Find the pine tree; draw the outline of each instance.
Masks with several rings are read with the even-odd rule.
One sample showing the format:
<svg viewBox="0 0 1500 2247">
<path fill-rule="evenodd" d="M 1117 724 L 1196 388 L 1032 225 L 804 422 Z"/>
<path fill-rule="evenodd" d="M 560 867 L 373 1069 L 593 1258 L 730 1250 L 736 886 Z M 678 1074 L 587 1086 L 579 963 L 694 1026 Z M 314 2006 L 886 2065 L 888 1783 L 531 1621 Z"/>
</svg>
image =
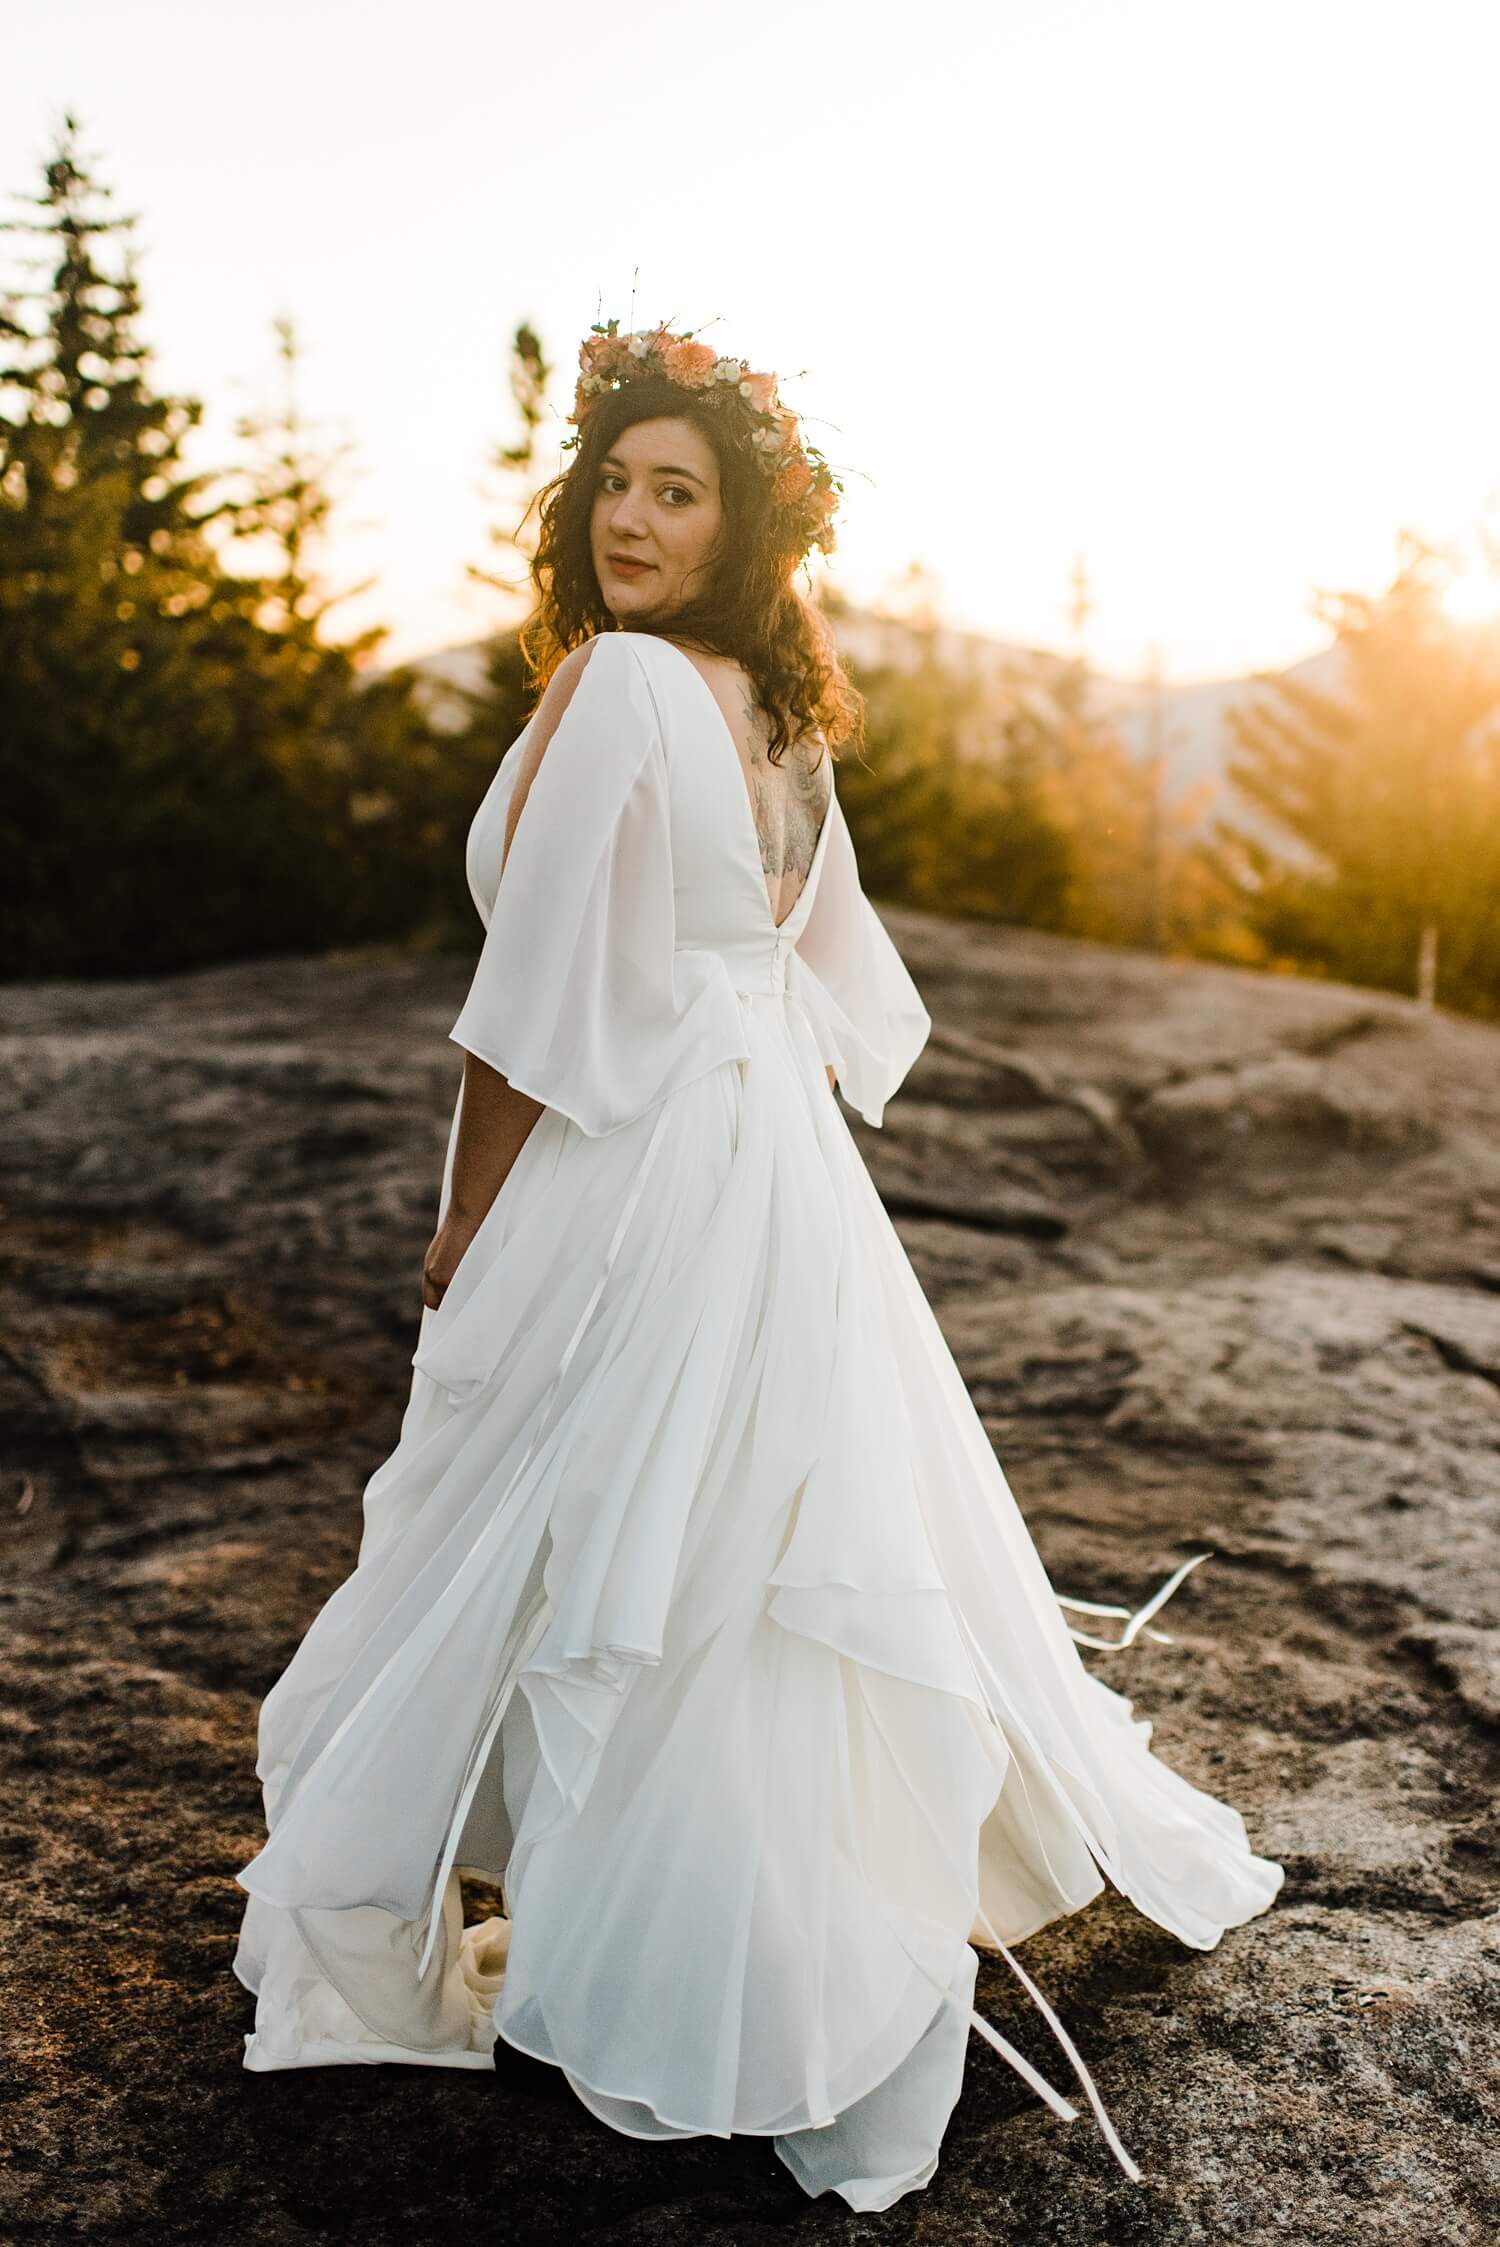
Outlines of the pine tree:
<svg viewBox="0 0 1500 2247">
<path fill-rule="evenodd" d="M 272 410 L 239 426 L 251 454 L 242 472 L 187 473 L 182 445 L 202 417 L 198 401 L 157 394 L 140 338 L 141 294 L 129 219 L 110 218 L 68 116 L 29 215 L 7 229 L 37 242 L 44 283 L 12 292 L 0 321 L 0 837 L 9 879 L 0 889 L 0 974 L 129 973 L 387 935 L 450 919 L 458 810 L 433 815 L 450 772 L 419 710 L 410 672 L 369 679 L 357 669 L 384 636 L 379 627 L 340 647 L 325 636 L 332 595 L 315 567 L 332 511 L 330 462 L 300 418 L 291 326 L 281 330 L 284 394 Z"/>
<path fill-rule="evenodd" d="M 1043 798 L 1038 765 L 1039 745 L 1025 700 L 1008 692 L 997 712 L 992 688 L 941 659 L 935 612 L 907 611 L 917 650 L 913 664 L 861 668 L 855 681 L 866 699 L 865 734 L 872 761 L 842 756 L 837 777 L 840 799 L 858 850 L 864 883 L 872 895 L 950 915 L 1045 927 L 1060 927 L 1071 871 L 1066 840 Z"/>
<path fill-rule="evenodd" d="M 1493 630 L 1458 628 L 1442 611 L 1445 553 L 1406 533 L 1394 582 L 1378 598 L 1350 593 L 1321 596 L 1318 606 L 1335 631 L 1344 680 L 1336 693 L 1290 677 L 1263 676 L 1263 695 L 1230 717 L 1232 783 L 1280 839 L 1279 845 L 1224 821 L 1219 834 L 1249 921 L 1273 955 L 1317 973 L 1408 992 L 1437 987 L 1452 1005 L 1496 1011 L 1500 994 L 1500 653 Z"/>
<path fill-rule="evenodd" d="M 467 563 L 466 577 L 503 595 L 513 608 L 516 595 L 530 596 L 529 564 L 536 547 L 536 531 L 528 526 L 543 477 L 538 460 L 538 434 L 546 417 L 545 394 L 553 372 L 535 329 L 524 321 L 515 331 L 510 351 L 509 386 L 520 429 L 512 443 L 497 445 L 488 465 L 501 479 L 500 495 L 488 495 L 499 516 L 488 528 L 488 543 L 520 564 L 519 571 L 502 572 Z M 476 805 L 498 761 L 523 727 L 536 699 L 518 639 L 520 618 L 496 631 L 488 642 L 482 678 L 476 685 L 455 687 L 467 708 L 454 748 Z"/>
<path fill-rule="evenodd" d="M 235 433 L 245 451 L 237 468 L 225 474 L 218 514 L 221 559 L 258 590 L 254 631 L 242 648 L 236 708 L 236 761 L 271 780 L 257 795 L 244 836 L 245 874 L 256 890 L 257 922 L 239 947 L 289 949 L 403 936 L 413 929 L 442 938 L 468 902 L 462 879 L 462 844 L 471 808 L 455 790 L 453 759 L 421 708 L 420 681 L 408 665 L 379 672 L 373 661 L 389 629 L 374 623 L 346 640 L 333 637 L 334 609 L 368 591 L 373 579 L 338 590 L 322 567 L 353 445 L 325 435 L 306 415 L 301 398 L 302 353 L 293 319 L 283 313 L 274 323 L 277 388 L 271 403 L 236 418 Z"/>
<path fill-rule="evenodd" d="M 553 374 L 537 332 L 525 321 L 515 331 L 510 351 L 509 384 L 521 431 L 513 443 L 497 445 L 489 466 L 502 478 L 502 519 L 489 527 L 489 542 L 507 555 L 519 558 L 523 565 L 521 576 L 503 575 L 469 563 L 467 576 L 505 595 L 530 592 L 525 568 L 536 550 L 536 530 L 527 528 L 540 480 L 537 459 L 538 433 L 546 416 L 546 391 Z"/>
<path fill-rule="evenodd" d="M 1045 924 L 1094 940 L 1156 947 L 1182 941 L 1184 932 L 1173 903 L 1183 888 L 1193 853 L 1160 801 L 1158 768 L 1133 756 L 1118 728 L 1102 711 L 1088 647 L 1088 627 L 1094 608 L 1084 555 L 1077 555 L 1070 575 L 1068 610 L 1071 644 L 1066 654 L 1033 653 L 1012 678 L 1014 713 L 1008 722 L 1013 754 L 1022 753 L 1038 813 L 1061 837 L 1056 863 L 1065 888 L 1059 909 Z"/>
<path fill-rule="evenodd" d="M 222 577 L 209 538 L 212 504 L 197 506 L 210 479 L 185 470 L 182 443 L 202 417 L 198 401 L 156 394 L 138 332 L 140 289 L 130 218 L 108 216 L 109 190 L 96 183 L 79 153 L 77 121 L 66 116 L 29 216 L 3 222 L 3 231 L 36 245 L 22 263 L 43 280 L 8 290 L 0 355 L 0 841 L 10 875 L 0 905 L 0 973 L 52 972 L 151 957 L 167 919 L 167 885 L 179 866 L 194 863 L 194 840 L 185 836 L 148 875 L 134 862 L 163 839 L 175 797 L 189 826 L 197 827 L 207 806 L 183 785 L 186 625 L 197 619 L 219 627 L 249 620 L 258 590 Z M 106 273 L 99 252 L 116 237 L 123 251 L 121 276 Z"/>
<path fill-rule="evenodd" d="M 319 554 L 329 534 L 337 502 L 335 486 L 355 450 L 350 442 L 324 440 L 308 421 L 301 403 L 302 350 L 292 318 L 284 313 L 273 322 L 280 389 L 273 406 L 237 417 L 234 432 L 247 451 L 220 509 L 230 558 L 241 563 L 248 549 L 251 577 L 265 585 L 272 597 L 257 621 L 303 651 L 331 646 L 325 626 L 334 608 L 369 591 L 374 578 L 335 592 L 319 570 Z M 368 659 L 388 635 L 386 626 L 374 625 L 340 647 L 355 665 Z"/>
<path fill-rule="evenodd" d="M 836 782 L 842 808 L 855 843 L 864 885 L 871 897 L 942 910 L 945 852 L 960 822 L 956 807 L 964 718 L 936 661 L 925 657 L 910 668 L 895 664 L 850 665 L 852 680 L 865 699 L 863 751 L 840 751 Z"/>
<path fill-rule="evenodd" d="M 7 290 L 0 386 L 8 410 L 0 429 L 6 509 L 2 519 L 7 569 L 47 582 L 77 565 L 79 539 L 92 526 L 107 585 L 114 575 L 153 572 L 165 592 L 217 591 L 206 529 L 216 510 L 193 505 L 213 479 L 185 471 L 182 446 L 203 413 L 198 400 L 157 394 L 150 383 L 150 354 L 137 335 L 141 300 L 134 217 L 112 217 L 105 212 L 114 192 L 94 179 L 80 156 L 78 122 L 69 114 L 44 169 L 42 191 L 23 200 L 39 215 L 0 221 L 0 233 L 36 238 L 39 248 L 22 263 L 46 270 L 43 284 Z M 124 271 L 113 278 L 99 266 L 97 245 L 120 236 Z M 40 325 L 24 317 L 31 306 L 40 308 Z"/>
</svg>

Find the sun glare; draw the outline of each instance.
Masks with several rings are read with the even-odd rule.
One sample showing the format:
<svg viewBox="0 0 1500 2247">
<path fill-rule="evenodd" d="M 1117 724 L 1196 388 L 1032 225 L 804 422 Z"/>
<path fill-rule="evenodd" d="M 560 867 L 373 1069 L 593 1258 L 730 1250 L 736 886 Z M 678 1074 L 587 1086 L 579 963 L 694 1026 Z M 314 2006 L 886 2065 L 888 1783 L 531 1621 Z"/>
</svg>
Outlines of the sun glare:
<svg viewBox="0 0 1500 2247">
<path fill-rule="evenodd" d="M 1472 624 L 1500 620 L 1500 570 L 1470 564 L 1454 576 L 1441 595 L 1441 606 L 1452 621 L 1461 624 Z"/>
</svg>

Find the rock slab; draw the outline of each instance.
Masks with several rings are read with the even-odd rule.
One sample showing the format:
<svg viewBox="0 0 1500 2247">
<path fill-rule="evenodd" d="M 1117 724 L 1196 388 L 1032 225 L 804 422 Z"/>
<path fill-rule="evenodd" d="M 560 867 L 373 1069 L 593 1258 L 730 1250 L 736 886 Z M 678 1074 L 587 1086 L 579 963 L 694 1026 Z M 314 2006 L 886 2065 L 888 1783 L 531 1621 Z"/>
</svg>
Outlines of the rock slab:
<svg viewBox="0 0 1500 2247">
<path fill-rule="evenodd" d="M 1243 1811 L 1255 1846 L 1289 1868 L 1279 1903 L 1205 1955 L 1181 1947 L 1112 1893 L 1024 1945 L 1025 1963 L 1076 2038 L 1145 2184 L 1125 2180 L 1089 2119 L 1060 2125 L 977 2038 L 934 2184 L 877 2219 L 807 2200 L 759 2140 L 647 2146 L 596 2126 L 540 2071 L 319 2070 L 252 2078 L 239 2065 L 253 2004 L 228 1971 L 243 1898 L 232 1877 L 260 1840 L 254 1725 L 259 1700 L 357 1553 L 361 1488 L 397 1438 L 459 1056 L 448 1041 L 468 963 L 378 956 L 262 963 L 144 983 L 13 985 L 0 994 L 5 1163 L 0 1180 L 0 1518 L 6 1658 L 0 1681 L 0 1825 L 9 1936 L 0 1959 L 5 2134 L 0 2236 L 8 2242 L 420 2247 L 470 2241 L 722 2244 L 778 2236 L 1087 2247 L 1286 2246 L 1491 2247 L 1500 2236 L 1500 1899 L 1493 1811 L 1500 1765 L 1500 1033 L 1373 993 L 1241 974 L 892 910 L 885 916 L 934 1013 L 934 1035 L 878 1133 L 853 1124 L 1060 1590 L 1133 1606 L 1193 1551 L 1211 1550 L 1159 1620 L 1169 1639 L 1084 1658 L 1153 1720 L 1158 1752 Z M 1060 2088 L 1067 2069 L 1002 1961 L 982 1964 L 980 2004 Z"/>
</svg>

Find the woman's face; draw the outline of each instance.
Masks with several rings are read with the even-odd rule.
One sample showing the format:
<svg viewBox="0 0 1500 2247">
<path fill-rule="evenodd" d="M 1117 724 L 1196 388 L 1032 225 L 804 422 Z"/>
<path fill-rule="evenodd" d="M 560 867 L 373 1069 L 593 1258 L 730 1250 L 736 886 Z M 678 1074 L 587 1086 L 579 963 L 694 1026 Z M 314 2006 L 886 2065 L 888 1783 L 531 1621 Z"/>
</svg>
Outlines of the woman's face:
<svg viewBox="0 0 1500 2247">
<path fill-rule="evenodd" d="M 601 464 L 591 510 L 590 534 L 593 563 L 604 603 L 618 619 L 666 616 L 705 589 L 706 574 L 723 522 L 718 463 L 711 444 L 691 422 L 674 416 L 634 422 L 621 432 Z"/>
</svg>

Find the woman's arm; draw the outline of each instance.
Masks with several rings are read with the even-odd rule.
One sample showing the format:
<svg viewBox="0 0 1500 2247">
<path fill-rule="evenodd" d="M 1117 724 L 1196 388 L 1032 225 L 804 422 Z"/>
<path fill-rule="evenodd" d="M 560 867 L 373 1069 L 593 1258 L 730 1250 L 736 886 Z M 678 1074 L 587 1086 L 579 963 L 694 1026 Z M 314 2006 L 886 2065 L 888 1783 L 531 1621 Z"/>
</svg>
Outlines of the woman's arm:
<svg viewBox="0 0 1500 2247">
<path fill-rule="evenodd" d="M 468 1245 L 491 1206 L 545 1104 L 511 1086 L 507 1079 L 479 1056 L 465 1050 L 461 1108 L 448 1209 L 423 1261 L 423 1304 L 436 1309 Z M 567 655 L 554 670 L 531 723 L 508 809 L 501 849 L 501 879 L 520 815 L 547 748 L 558 727 L 594 646 L 592 640 Z"/>
<path fill-rule="evenodd" d="M 455 1143 L 449 1205 L 423 1259 L 422 1298 L 425 1307 L 437 1308 L 463 1256 L 493 1202 L 545 1104 L 518 1090 L 481 1058 L 466 1052 L 459 1126 Z"/>
<path fill-rule="evenodd" d="M 474 1230 L 481 1224 L 545 1104 L 512 1086 L 505 1077 L 476 1055 L 464 1054 L 462 1103 L 452 1171 L 450 1209 Z"/>
</svg>

